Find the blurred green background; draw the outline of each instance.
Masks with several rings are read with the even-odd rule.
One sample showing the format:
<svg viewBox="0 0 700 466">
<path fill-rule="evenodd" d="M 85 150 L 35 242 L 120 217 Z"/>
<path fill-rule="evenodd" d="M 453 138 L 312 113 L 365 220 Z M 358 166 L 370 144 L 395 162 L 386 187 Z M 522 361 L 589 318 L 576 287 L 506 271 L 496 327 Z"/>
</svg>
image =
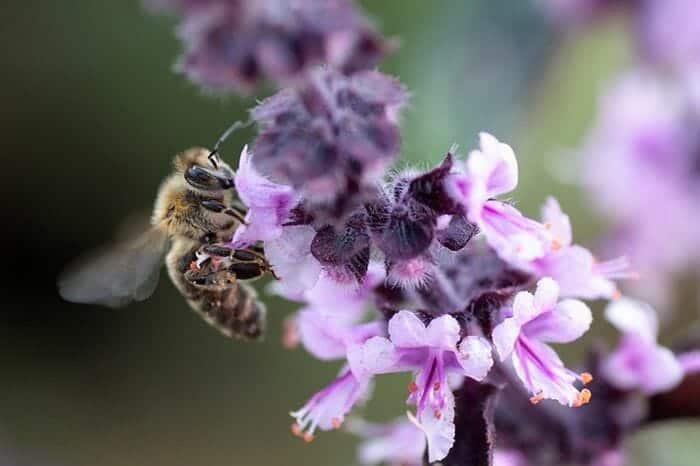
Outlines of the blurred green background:
<svg viewBox="0 0 700 466">
<path fill-rule="evenodd" d="M 0 186 L 4 215 L 2 234 L 5 258 L 0 285 L 3 301 L 0 328 L 0 465 L 152 466 L 217 465 L 354 465 L 354 438 L 342 433 L 322 434 L 309 446 L 290 435 L 288 413 L 335 375 L 338 364 L 316 362 L 302 351 L 286 351 L 280 345 L 280 325 L 293 307 L 276 299 L 268 299 L 270 333 L 263 344 L 241 344 L 222 338 L 194 315 L 165 278 L 152 300 L 117 311 L 62 303 L 55 294 L 55 276 L 67 260 L 110 239 L 123 218 L 148 208 L 175 152 L 193 145 L 210 146 L 229 123 L 243 118 L 254 100 L 206 95 L 170 70 L 180 50 L 171 18 L 150 16 L 135 0 L 117 2 L 32 0 L 1 5 L 2 72 L 0 79 L 3 166 Z M 515 146 L 521 162 L 521 185 L 515 196 L 523 210 L 534 215 L 546 194 L 557 195 L 573 218 L 578 241 L 592 240 L 601 229 L 577 188 L 558 182 L 557 167 L 566 166 L 564 149 L 577 145 L 591 119 L 600 85 L 630 61 L 625 21 L 617 18 L 563 41 L 550 31 L 529 3 L 509 0 L 363 1 L 384 33 L 401 38 L 402 47 L 382 69 L 399 76 L 414 94 L 404 119 L 404 158 L 423 165 L 435 163 L 454 141 L 466 152 L 475 144 L 478 131 L 487 130 Z M 656 466 L 697 465 L 697 428 L 680 424 L 645 434 L 631 443 L 638 455 L 630 464 Z M 403 414 L 406 377 L 384 377 L 378 385 L 375 398 L 363 412 L 375 421 Z M 223 154 L 232 163 L 253 133 L 248 130 L 233 135 Z M 569 361 L 580 359 L 580 347 L 566 349 Z M 599 321 L 594 332 L 612 333 Z"/>
</svg>

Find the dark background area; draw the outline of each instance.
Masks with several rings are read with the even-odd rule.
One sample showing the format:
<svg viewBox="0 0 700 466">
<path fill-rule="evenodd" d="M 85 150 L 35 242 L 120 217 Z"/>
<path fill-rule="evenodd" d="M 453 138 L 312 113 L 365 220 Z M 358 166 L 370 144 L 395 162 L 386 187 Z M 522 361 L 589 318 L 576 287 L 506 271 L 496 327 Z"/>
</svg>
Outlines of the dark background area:
<svg viewBox="0 0 700 466">
<path fill-rule="evenodd" d="M 173 33 L 174 19 L 150 15 L 136 1 L 100 2 L 85 0 L 66 2 L 31 0 L 0 5 L 2 162 L 0 192 L 3 207 L 0 234 L 4 260 L 1 271 L 0 360 L 0 465 L 353 465 L 353 439 L 347 434 L 320 434 L 311 447 L 290 436 L 288 414 L 333 377 L 339 365 L 317 362 L 300 350 L 287 352 L 280 344 L 281 321 L 295 307 L 268 297 L 269 333 L 264 344 L 240 344 L 221 337 L 193 314 L 165 277 L 152 299 L 118 311 L 61 302 L 55 291 L 55 277 L 68 259 L 110 240 L 124 219 L 136 212 L 147 212 L 175 153 L 193 145 L 210 146 L 230 122 L 244 118 L 254 99 L 207 95 L 170 70 L 181 48 Z M 434 163 L 454 141 L 468 151 L 482 128 L 523 147 L 522 203 L 531 214 L 547 192 L 555 193 L 585 213 L 580 194 L 558 182 L 542 163 L 563 144 L 575 143 L 590 117 L 596 80 L 610 73 L 625 54 L 615 26 L 561 51 L 535 11 L 528 4 L 504 0 L 413 2 L 363 2 L 386 34 L 400 37 L 402 46 L 383 69 L 399 76 L 414 94 L 404 119 L 405 157 L 421 164 Z M 380 381 L 376 398 L 365 412 L 370 419 L 387 419 L 404 413 L 405 378 L 389 377 Z M 224 157 L 234 165 L 241 148 L 254 135 L 250 129 L 237 133 L 225 144 Z M 589 58 L 587 76 L 572 75 L 570 52 Z M 591 237 L 598 227 L 584 213 L 580 231 Z M 698 432 L 681 428 L 675 439 Z M 564 118 L 557 108 L 568 108 Z M 261 88 L 259 98 L 271 92 Z"/>
</svg>

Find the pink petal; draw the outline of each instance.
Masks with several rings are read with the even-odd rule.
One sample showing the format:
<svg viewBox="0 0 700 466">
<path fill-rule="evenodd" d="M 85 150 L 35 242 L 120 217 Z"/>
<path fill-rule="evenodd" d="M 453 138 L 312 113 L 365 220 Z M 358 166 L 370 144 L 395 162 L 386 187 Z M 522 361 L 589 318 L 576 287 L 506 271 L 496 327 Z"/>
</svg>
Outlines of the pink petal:
<svg viewBox="0 0 700 466">
<path fill-rule="evenodd" d="M 513 317 L 515 318 L 519 325 L 523 325 L 541 313 L 535 305 L 535 298 L 532 293 L 525 291 L 521 291 L 516 294 L 513 303 Z"/>
<path fill-rule="evenodd" d="M 686 375 L 695 373 L 700 372 L 700 350 L 696 351 L 692 351 L 680 354 L 677 357 L 677 359 L 681 365 Z"/>
<path fill-rule="evenodd" d="M 411 348 L 427 346 L 429 342 L 426 328 L 422 321 L 411 311 L 400 311 L 391 318 L 388 325 L 388 331 L 390 338 L 394 345 L 401 348 Z"/>
<path fill-rule="evenodd" d="M 404 418 L 387 425 L 376 425 L 364 423 L 353 423 L 352 432 L 363 436 L 366 440 L 360 445 L 358 455 L 360 463 L 364 465 L 375 465 L 381 463 L 396 465 L 416 465 L 421 464 L 426 446 L 426 440 L 422 431 Z"/>
<path fill-rule="evenodd" d="M 349 335 L 349 329 L 337 324 L 335 320 L 318 312 L 310 311 L 301 311 L 297 318 L 297 323 L 301 341 L 305 348 L 313 355 L 319 359 L 326 360 L 341 359 L 345 357 L 346 351 L 346 339 Z"/>
<path fill-rule="evenodd" d="M 552 278 L 546 277 L 538 281 L 536 290 L 534 296 L 534 305 L 538 312 L 544 312 L 553 309 L 557 303 L 559 295 L 559 285 Z"/>
<path fill-rule="evenodd" d="M 310 249 L 311 242 L 316 233 L 309 225 L 284 227 L 279 238 L 265 242 L 265 253 L 279 280 L 273 283 L 276 292 L 290 299 L 301 299 L 305 291 L 310 289 L 316 284 L 322 269 L 321 265 L 312 255 Z"/>
<path fill-rule="evenodd" d="M 512 353 L 516 341 L 520 333 L 521 327 L 515 318 L 508 318 L 495 327 L 492 333 L 492 339 L 497 352 L 502 362 Z"/>
<path fill-rule="evenodd" d="M 347 356 L 348 363 L 353 373 L 359 378 L 368 378 L 373 375 L 397 371 L 401 369 L 397 365 L 399 357 L 392 343 L 387 339 L 379 336 L 370 338 L 360 345 L 356 345 L 352 346 L 348 349 Z"/>
<path fill-rule="evenodd" d="M 557 200 L 553 197 L 548 197 L 542 209 L 542 221 L 549 230 L 557 244 L 561 247 L 571 246 L 572 241 L 572 231 L 569 216 L 563 213 Z"/>
<path fill-rule="evenodd" d="M 432 320 L 429 324 L 426 330 L 426 341 L 427 345 L 436 348 L 441 348 L 451 350 L 455 349 L 460 337 L 460 328 L 459 324 L 455 318 L 449 315 L 443 315 Z M 395 341 L 393 342 L 398 346 L 403 346 Z"/>
<path fill-rule="evenodd" d="M 603 373 L 608 381 L 620 389 L 630 390 L 637 389 L 648 395 L 656 394 L 672 389 L 680 383 L 684 375 L 683 367 L 672 352 L 668 349 L 658 345 L 654 342 L 650 342 L 633 333 L 629 333 L 622 341 L 620 345 L 606 360 L 602 368 Z"/>
<path fill-rule="evenodd" d="M 515 372 L 531 393 L 546 399 L 554 399 L 564 405 L 571 406 L 576 405 L 580 393 L 573 384 L 577 381 L 578 376 L 566 368 L 556 352 L 546 344 L 533 339 L 528 339 L 521 336 L 518 340 L 512 359 Z"/>
<path fill-rule="evenodd" d="M 636 301 L 629 298 L 620 298 L 610 303 L 605 310 L 605 318 L 623 333 L 629 333 L 637 335 L 646 341 L 655 343 L 658 332 L 658 318 L 653 308 L 647 304 L 640 301 Z"/>
<path fill-rule="evenodd" d="M 555 343 L 569 343 L 579 338 L 589 329 L 592 322 L 592 314 L 587 305 L 578 300 L 564 300 L 557 304 L 553 311 L 542 314 L 525 325 L 523 328 L 524 333 L 529 337 L 543 341 Z"/>
<path fill-rule="evenodd" d="M 483 132 L 480 135 L 480 150 L 471 152 L 468 160 L 469 174 L 484 184 L 484 196 L 488 198 L 512 191 L 518 184 L 518 167 L 516 158 L 512 149 L 509 145 L 499 142 L 493 135 Z"/>
<path fill-rule="evenodd" d="M 454 444 L 455 431 L 454 420 L 454 396 L 450 390 L 445 390 L 445 403 L 443 408 L 439 417 L 430 409 L 418 412 L 417 418 L 409 412 L 409 418 L 425 435 L 428 447 L 428 459 L 431 463 L 445 458 Z"/>
<path fill-rule="evenodd" d="M 493 364 L 492 351 L 492 346 L 485 338 L 476 336 L 466 336 L 459 345 L 458 360 L 464 371 L 464 375 L 479 381 L 485 378 Z"/>
</svg>

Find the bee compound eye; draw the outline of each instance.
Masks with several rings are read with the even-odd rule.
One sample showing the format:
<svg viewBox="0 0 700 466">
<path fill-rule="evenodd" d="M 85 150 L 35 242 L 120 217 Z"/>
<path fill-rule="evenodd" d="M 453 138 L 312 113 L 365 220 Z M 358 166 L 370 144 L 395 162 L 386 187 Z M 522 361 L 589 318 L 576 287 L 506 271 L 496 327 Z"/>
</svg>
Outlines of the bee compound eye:
<svg viewBox="0 0 700 466">
<path fill-rule="evenodd" d="M 220 189 L 219 180 L 212 174 L 204 168 L 197 165 L 193 165 L 186 170 L 184 176 L 187 182 L 192 186 L 199 189 L 208 190 L 215 190 Z"/>
</svg>

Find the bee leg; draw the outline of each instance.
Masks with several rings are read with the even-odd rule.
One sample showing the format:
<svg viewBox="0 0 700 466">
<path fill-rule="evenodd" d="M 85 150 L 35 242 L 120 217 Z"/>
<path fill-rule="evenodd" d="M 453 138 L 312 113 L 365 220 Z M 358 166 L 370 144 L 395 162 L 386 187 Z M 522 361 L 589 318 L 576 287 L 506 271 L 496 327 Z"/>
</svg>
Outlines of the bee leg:
<svg viewBox="0 0 700 466">
<path fill-rule="evenodd" d="M 234 267 L 238 264 L 254 264 L 260 272 L 258 276 L 268 272 L 276 279 L 280 279 L 278 277 L 264 255 L 261 247 L 253 247 L 245 249 L 236 249 L 231 257 L 234 262 L 231 267 L 231 270 L 235 272 Z M 246 268 L 246 266 L 241 265 L 241 268 Z M 241 272 L 245 272 L 245 270 L 241 270 Z"/>
<path fill-rule="evenodd" d="M 223 257 L 228 257 L 232 255 L 233 251 L 232 249 L 227 247 L 216 244 L 209 244 L 202 247 L 201 249 L 203 252 L 212 256 Z"/>
<path fill-rule="evenodd" d="M 245 212 L 243 213 L 240 212 L 234 208 L 229 208 L 225 210 L 224 209 L 224 213 L 232 217 L 242 224 L 247 225 L 248 223 L 245 219 Z"/>
</svg>

